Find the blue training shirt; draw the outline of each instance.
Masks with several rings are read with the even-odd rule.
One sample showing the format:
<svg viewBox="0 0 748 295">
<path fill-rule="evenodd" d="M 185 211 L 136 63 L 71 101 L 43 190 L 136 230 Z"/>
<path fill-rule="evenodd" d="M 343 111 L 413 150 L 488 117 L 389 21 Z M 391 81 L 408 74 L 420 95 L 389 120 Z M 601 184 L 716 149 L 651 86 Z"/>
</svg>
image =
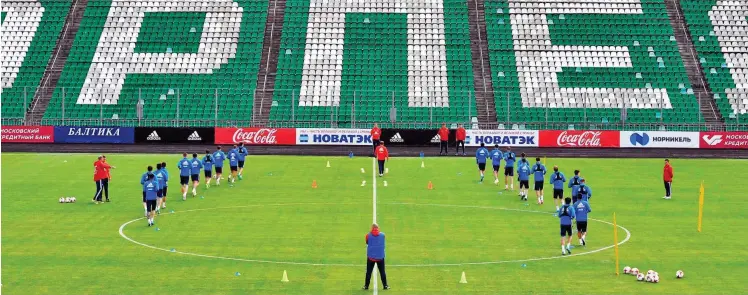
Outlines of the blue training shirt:
<svg viewBox="0 0 748 295">
<path fill-rule="evenodd" d="M 223 164 L 226 159 L 226 154 L 222 151 L 219 150 L 215 152 L 214 151 L 213 156 L 215 167 L 222 168 L 223 166 Z"/>
<path fill-rule="evenodd" d="M 199 174 L 201 169 L 203 168 L 203 166 L 202 162 L 199 158 L 195 157 L 191 160 L 191 174 Z"/>
<path fill-rule="evenodd" d="M 154 180 L 147 180 L 143 185 L 143 190 L 146 194 L 146 200 L 157 200 L 157 193 L 160 188 L 158 181 Z"/>
<path fill-rule="evenodd" d="M 518 169 L 517 170 L 518 176 L 518 180 L 523 181 L 529 181 L 529 177 L 531 173 L 530 167 L 527 165 L 519 165 Z"/>
<path fill-rule="evenodd" d="M 164 187 L 168 187 L 168 183 L 169 175 L 167 170 L 166 167 L 162 167 L 161 171 L 163 172 L 165 176 L 165 180 Z"/>
<path fill-rule="evenodd" d="M 489 151 L 485 148 L 484 147 L 480 147 L 476 152 L 476 162 L 479 164 L 485 164 L 487 161 L 489 155 Z"/>
<path fill-rule="evenodd" d="M 500 166 L 500 163 L 503 158 L 503 154 L 499 149 L 495 149 L 493 150 L 492 150 L 490 155 L 492 163 L 492 165 L 497 167 Z"/>
<path fill-rule="evenodd" d="M 592 191 L 590 187 L 585 184 L 581 184 L 579 187 L 577 197 L 578 195 L 578 198 L 584 201 L 589 201 L 589 200 L 592 196 Z"/>
<path fill-rule="evenodd" d="M 147 180 L 147 178 L 148 174 L 152 174 L 152 172 L 148 171 L 142 174 L 140 182 L 142 186 Z"/>
<path fill-rule="evenodd" d="M 546 168 L 542 163 L 538 162 L 537 161 L 533 168 L 535 182 L 543 182 L 546 172 Z"/>
<path fill-rule="evenodd" d="M 229 153 L 228 157 L 230 165 L 230 166 L 234 167 L 238 166 L 239 157 L 238 153 L 234 150 L 232 149 Z"/>
<path fill-rule="evenodd" d="M 238 158 L 239 161 L 245 161 L 245 157 L 248 155 L 248 152 L 246 148 L 241 146 L 237 148 Z"/>
<path fill-rule="evenodd" d="M 588 220 L 588 213 L 591 212 L 591 208 L 588 202 L 582 200 L 578 200 L 574 205 L 576 217 L 576 221 L 579 222 L 581 221 L 584 222 Z"/>
<path fill-rule="evenodd" d="M 205 171 L 212 171 L 212 170 L 214 163 L 214 158 L 210 155 L 205 155 L 202 160 L 203 168 Z"/>
<path fill-rule="evenodd" d="M 553 186 L 554 189 L 561 189 L 565 188 L 563 186 L 566 180 L 565 176 L 562 172 L 558 171 L 560 172 L 555 172 L 550 175 L 549 182 L 554 185 Z"/>
<path fill-rule="evenodd" d="M 578 193 L 579 186 L 581 183 L 581 177 L 577 175 L 575 175 L 569 180 L 568 187 L 572 189 L 572 196 L 576 196 Z"/>
<path fill-rule="evenodd" d="M 154 178 L 158 183 L 161 188 L 165 187 L 165 184 L 168 179 L 168 177 L 165 172 L 161 169 L 158 169 L 154 174 Z"/>
<path fill-rule="evenodd" d="M 178 162 L 177 167 L 180 171 L 180 176 L 190 176 L 190 172 L 191 164 L 189 159 L 185 157 L 186 158 L 184 158 Z"/>
<path fill-rule="evenodd" d="M 557 216 L 559 217 L 561 226 L 562 225 L 572 225 L 572 219 L 576 218 L 575 217 L 575 210 L 569 205 L 564 204 L 557 212 Z"/>
<path fill-rule="evenodd" d="M 503 154 L 504 155 L 504 159 L 506 163 L 506 167 L 509 168 L 513 168 L 516 160 L 516 156 L 514 152 L 513 152 L 510 151 Z"/>
</svg>

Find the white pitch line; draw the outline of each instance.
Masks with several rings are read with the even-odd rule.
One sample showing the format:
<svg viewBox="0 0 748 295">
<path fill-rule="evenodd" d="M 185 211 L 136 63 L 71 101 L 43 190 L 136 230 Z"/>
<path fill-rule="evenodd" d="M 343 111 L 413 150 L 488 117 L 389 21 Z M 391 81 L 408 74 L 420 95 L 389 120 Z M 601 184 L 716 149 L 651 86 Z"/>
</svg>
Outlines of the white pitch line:
<svg viewBox="0 0 748 295">
<path fill-rule="evenodd" d="M 508 260 L 477 262 L 453 263 L 421 264 L 400 264 L 390 265 L 390 267 L 444 267 L 451 266 L 482 265 L 514 263 L 561 259 L 597 253 L 614 247 L 616 245 L 610 245 L 592 251 L 562 256 L 553 256 L 512 260 Z M 301 262 L 248 259 L 229 257 L 208 255 L 180 251 L 176 250 L 172 253 L 207 258 L 255 263 L 265 263 L 295 265 L 318 266 L 359 267 L 362 264 L 342 263 L 317 263 Z M 501 210 L 545 214 L 554 214 L 548 212 L 507 208 L 464 205 L 438 204 L 398 203 L 384 203 L 387 205 L 405 205 L 468 208 L 495 210 Z M 223 209 L 271 206 L 306 205 L 361 205 L 354 203 L 289 203 L 285 204 L 264 204 L 209 208 L 195 209 L 180 211 L 173 213 L 162 214 L 164 215 L 188 212 Z M 126 222 L 120 226 L 119 231 L 120 236 L 133 243 L 144 247 L 167 252 L 171 252 L 171 250 L 139 242 L 125 235 L 123 231 L 126 226 L 137 221 L 145 219 L 143 216 Z M 620 224 L 616 226 L 626 232 L 626 238 L 618 243 L 619 246 L 629 241 L 631 236 L 631 232 Z M 589 220 L 603 223 L 613 226 L 611 222 L 590 218 Z"/>
<path fill-rule="evenodd" d="M 377 223 L 377 194 L 376 196 L 377 188 L 377 171 L 376 166 L 377 162 L 376 157 L 372 157 L 372 179 L 373 195 L 372 199 L 373 204 L 372 209 L 373 207 L 373 223 Z M 377 268 L 374 268 L 373 273 L 373 281 L 374 279 L 373 288 L 373 294 L 376 295 L 378 294 L 378 287 Z"/>
</svg>

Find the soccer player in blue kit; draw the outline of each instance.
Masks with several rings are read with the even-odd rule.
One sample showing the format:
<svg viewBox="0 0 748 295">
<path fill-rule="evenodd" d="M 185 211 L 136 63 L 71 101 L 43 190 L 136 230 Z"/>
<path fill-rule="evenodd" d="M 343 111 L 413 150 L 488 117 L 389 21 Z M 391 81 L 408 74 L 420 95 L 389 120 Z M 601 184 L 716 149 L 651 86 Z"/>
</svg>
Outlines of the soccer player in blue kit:
<svg viewBox="0 0 748 295">
<path fill-rule="evenodd" d="M 590 187 L 586 185 L 586 181 L 585 179 L 581 179 L 580 184 L 578 190 L 577 199 L 589 202 L 589 200 L 592 196 L 592 191 Z"/>
<path fill-rule="evenodd" d="M 197 154 L 193 153 L 193 157 L 190 162 L 191 168 L 190 172 L 191 174 L 191 179 L 193 183 L 193 187 L 192 192 L 193 197 L 196 197 L 197 193 L 197 191 L 196 190 L 199 184 L 199 174 L 201 170 L 203 167 L 202 161 L 199 159 Z"/>
<path fill-rule="evenodd" d="M 531 172 L 531 170 L 528 162 L 524 158 L 520 160 L 517 171 L 518 172 L 519 190 L 520 199 L 526 201 L 529 188 L 529 179 Z"/>
<path fill-rule="evenodd" d="M 511 147 L 507 147 L 503 154 L 505 162 L 505 169 L 504 173 L 505 177 L 505 189 L 506 191 L 511 183 L 511 190 L 514 190 L 513 184 L 514 184 L 513 180 L 514 172 L 514 165 L 516 158 L 516 154 L 511 151 Z"/>
<path fill-rule="evenodd" d="M 480 174 L 480 179 L 479 183 L 482 183 L 484 179 L 484 173 L 487 160 L 487 159 L 489 155 L 489 151 L 485 148 L 485 144 L 481 143 L 480 147 L 476 152 L 476 163 L 477 163 Z"/>
<path fill-rule="evenodd" d="M 579 184 L 580 186 L 582 178 L 580 175 L 580 170 L 575 170 L 574 172 L 574 176 L 569 180 L 568 187 L 572 189 L 571 196 L 575 198 L 578 194 Z"/>
<path fill-rule="evenodd" d="M 156 171 L 154 173 L 154 179 L 158 182 L 159 186 L 159 190 L 157 194 L 157 199 L 156 210 L 157 214 L 160 214 L 160 210 L 163 202 L 164 193 L 165 189 L 165 185 L 168 180 L 168 176 L 163 169 L 162 164 L 158 163 L 156 167 Z"/>
<path fill-rule="evenodd" d="M 248 152 L 242 141 L 237 149 L 238 157 L 238 168 L 239 168 L 238 172 L 238 176 L 239 180 L 243 180 L 243 170 L 245 163 L 246 156 L 248 155 Z"/>
<path fill-rule="evenodd" d="M 231 173 L 228 179 L 229 179 L 229 184 L 232 188 L 235 182 L 237 177 L 238 163 L 239 156 L 236 148 L 231 150 L 230 149 L 228 156 Z"/>
<path fill-rule="evenodd" d="M 205 150 L 205 155 L 202 160 L 203 167 L 204 171 L 204 175 L 206 179 L 206 189 L 210 188 L 210 182 L 212 178 L 212 171 L 214 163 L 214 160 L 209 150 Z"/>
<path fill-rule="evenodd" d="M 544 202 L 543 190 L 545 181 L 546 168 L 541 162 L 539 157 L 537 157 L 535 165 L 533 167 L 533 172 L 535 183 L 534 188 L 536 195 L 538 205 L 539 204 L 543 204 Z"/>
<path fill-rule="evenodd" d="M 160 189 L 158 182 L 154 178 L 154 174 L 148 174 L 147 179 L 143 185 L 143 190 L 145 194 L 147 206 L 148 218 L 148 227 L 154 225 L 155 211 L 157 203 L 158 193 Z"/>
<path fill-rule="evenodd" d="M 148 175 L 152 174 L 153 168 L 152 166 L 148 166 L 146 172 L 142 174 L 140 181 L 141 186 L 145 184 L 145 183 L 148 179 Z M 146 193 L 144 189 L 142 199 L 145 215 L 147 218 L 148 214 L 146 198 Z"/>
<path fill-rule="evenodd" d="M 161 162 L 161 169 L 165 176 L 165 181 L 162 189 L 163 191 L 160 201 L 161 210 L 166 208 L 166 202 L 168 187 L 168 183 L 169 175 L 167 170 L 167 166 L 166 162 Z"/>
<path fill-rule="evenodd" d="M 587 225 L 588 215 L 591 211 L 591 208 L 588 202 L 583 200 L 577 200 L 577 202 L 573 204 L 576 211 L 577 236 L 579 240 L 579 245 L 586 245 L 586 240 Z"/>
<path fill-rule="evenodd" d="M 217 186 L 220 185 L 220 181 L 222 176 L 222 170 L 224 162 L 226 159 L 226 155 L 222 150 L 221 146 L 218 146 L 213 154 L 213 158 L 215 163 L 215 167 L 216 177 L 215 176 Z"/>
<path fill-rule="evenodd" d="M 559 202 L 562 202 L 563 200 L 564 184 L 566 180 L 565 175 L 561 172 L 559 172 L 558 166 L 553 166 L 554 172 L 550 176 L 550 183 L 553 184 L 553 197 L 555 206 L 557 211 L 559 208 Z"/>
<path fill-rule="evenodd" d="M 493 174 L 495 178 L 494 182 L 495 186 L 499 184 L 499 175 L 498 175 L 500 167 L 500 163 L 503 158 L 503 154 L 500 149 L 498 145 L 495 145 L 493 150 L 491 151 L 490 156 L 493 168 Z"/>
<path fill-rule="evenodd" d="M 187 153 L 183 153 L 183 157 L 178 163 L 177 167 L 180 171 L 180 182 L 182 195 L 184 200 L 186 200 L 186 196 L 189 188 L 189 180 L 191 169 L 191 162 L 187 157 Z"/>
<path fill-rule="evenodd" d="M 575 219 L 576 214 L 575 210 L 571 206 L 571 198 L 566 197 L 565 200 L 565 204 L 557 211 L 557 215 L 560 221 L 560 233 L 561 237 L 560 239 L 561 243 L 562 255 L 571 254 L 570 247 L 570 243 L 572 239 L 572 220 Z"/>
</svg>

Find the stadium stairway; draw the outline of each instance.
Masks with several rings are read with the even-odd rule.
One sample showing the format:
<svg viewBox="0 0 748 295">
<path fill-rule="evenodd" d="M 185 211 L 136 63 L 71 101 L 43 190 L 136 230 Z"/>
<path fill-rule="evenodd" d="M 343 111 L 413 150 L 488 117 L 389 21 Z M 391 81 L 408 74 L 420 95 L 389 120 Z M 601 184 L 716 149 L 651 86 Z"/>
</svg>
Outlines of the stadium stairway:
<svg viewBox="0 0 748 295">
<path fill-rule="evenodd" d="M 715 131 L 724 130 L 724 121 L 716 106 L 713 93 L 706 82 L 705 75 L 702 66 L 698 61 L 695 47 L 689 29 L 685 22 L 683 11 L 679 1 L 675 0 L 666 0 L 665 3 L 668 15 L 673 28 L 674 35 L 678 44 L 679 51 L 685 67 L 687 71 L 688 78 L 695 96 L 698 98 L 700 110 L 705 122 L 708 126 L 709 130 Z"/>
<path fill-rule="evenodd" d="M 485 11 L 484 0 L 467 0 L 469 20 L 473 69 L 477 117 L 482 126 L 490 128 L 494 128 L 498 126 L 496 114 L 495 99 L 493 86 L 491 76 L 491 70 L 489 56 L 485 19 Z"/>
<path fill-rule="evenodd" d="M 268 2 L 268 15 L 266 21 L 261 60 L 257 79 L 257 83 L 254 100 L 253 115 L 253 125 L 258 126 L 266 126 L 268 122 L 272 103 L 275 84 L 282 33 L 286 7 L 286 0 L 273 0 Z"/>
<path fill-rule="evenodd" d="M 59 36 L 52 55 L 48 62 L 42 79 L 38 88 L 34 95 L 33 100 L 28 110 L 27 116 L 28 120 L 27 124 L 40 124 L 59 79 L 72 47 L 73 42 L 78 31 L 83 15 L 89 0 L 74 0 L 66 17 L 64 27 Z"/>
</svg>

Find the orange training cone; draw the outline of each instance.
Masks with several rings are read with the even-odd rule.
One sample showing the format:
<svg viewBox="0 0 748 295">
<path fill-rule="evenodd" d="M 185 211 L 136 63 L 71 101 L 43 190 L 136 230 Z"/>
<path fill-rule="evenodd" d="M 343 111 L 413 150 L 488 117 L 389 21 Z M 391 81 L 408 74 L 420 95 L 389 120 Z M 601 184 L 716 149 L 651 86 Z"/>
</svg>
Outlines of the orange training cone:
<svg viewBox="0 0 748 295">
<path fill-rule="evenodd" d="M 433 190 L 433 183 L 430 181 L 429 180 L 427 187 L 428 190 Z"/>
<path fill-rule="evenodd" d="M 312 188 L 317 188 L 317 184 L 316 180 L 313 180 L 312 184 Z"/>
</svg>

